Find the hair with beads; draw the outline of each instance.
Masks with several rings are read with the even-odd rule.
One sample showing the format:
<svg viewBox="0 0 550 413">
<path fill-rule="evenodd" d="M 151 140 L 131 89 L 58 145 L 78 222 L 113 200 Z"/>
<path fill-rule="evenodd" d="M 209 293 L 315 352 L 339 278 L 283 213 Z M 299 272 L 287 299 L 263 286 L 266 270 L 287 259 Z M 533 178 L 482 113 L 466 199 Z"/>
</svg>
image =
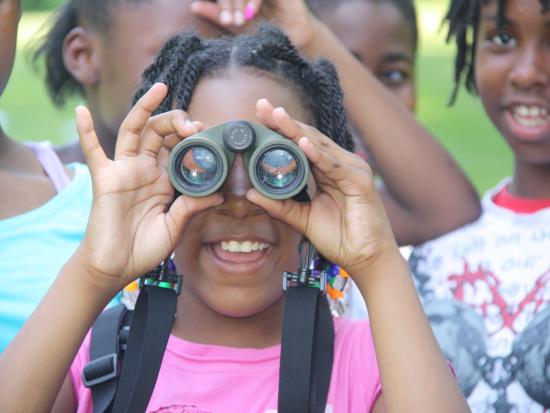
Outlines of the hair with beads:
<svg viewBox="0 0 550 413">
<path fill-rule="evenodd" d="M 343 96 L 336 71 L 332 65 L 326 60 L 309 61 L 303 58 L 280 29 L 268 24 L 263 24 L 254 35 L 243 35 L 229 38 L 205 40 L 190 32 L 178 34 L 167 42 L 154 62 L 143 74 L 142 85 L 134 97 L 134 103 L 156 82 L 162 82 L 168 85 L 168 94 L 155 113 L 170 111 L 175 106 L 187 110 L 198 81 L 206 77 L 214 77 L 229 69 L 240 68 L 271 76 L 292 88 L 302 100 L 305 107 L 310 113 L 315 127 L 345 149 L 353 151 L 353 142 L 347 124 L 343 101 Z"/>
<path fill-rule="evenodd" d="M 418 41 L 418 33 L 416 9 L 415 10 L 414 0 L 305 0 L 309 7 L 315 15 L 320 16 L 327 12 L 332 13 L 338 5 L 355 1 L 369 2 L 381 4 L 389 4 L 395 7 L 402 14 L 410 29 L 415 51 L 416 52 Z"/>
<path fill-rule="evenodd" d="M 471 93 L 477 93 L 474 70 L 475 66 L 475 54 L 481 7 L 487 4 L 491 1 L 497 1 L 497 27 L 501 27 L 505 23 L 506 5 L 506 0 L 451 0 L 450 6 L 443 21 L 448 25 L 447 42 L 454 40 L 456 47 L 456 54 L 454 62 L 454 86 L 449 103 L 451 106 L 455 102 L 462 80 L 466 88 Z M 541 13 L 547 12 L 550 7 L 550 0 L 539 0 L 541 7 Z"/>
</svg>

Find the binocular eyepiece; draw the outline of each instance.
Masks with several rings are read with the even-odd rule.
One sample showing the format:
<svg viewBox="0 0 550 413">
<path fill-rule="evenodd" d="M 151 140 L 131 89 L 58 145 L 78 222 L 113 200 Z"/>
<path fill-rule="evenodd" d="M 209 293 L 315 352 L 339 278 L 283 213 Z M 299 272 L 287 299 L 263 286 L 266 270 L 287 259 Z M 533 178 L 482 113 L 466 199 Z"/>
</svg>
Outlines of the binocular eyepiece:
<svg viewBox="0 0 550 413">
<path fill-rule="evenodd" d="M 277 199 L 285 199 L 293 197 L 300 193 L 305 186 L 309 175 L 309 167 L 307 158 L 298 146 L 288 139 L 276 132 L 262 126 L 245 121 L 239 120 L 224 123 L 200 132 L 183 140 L 172 149 L 169 159 L 169 173 L 172 184 L 180 193 L 195 197 L 207 196 L 217 191 L 223 184 L 237 154 L 241 154 L 251 181 L 256 190 L 266 197 Z"/>
</svg>

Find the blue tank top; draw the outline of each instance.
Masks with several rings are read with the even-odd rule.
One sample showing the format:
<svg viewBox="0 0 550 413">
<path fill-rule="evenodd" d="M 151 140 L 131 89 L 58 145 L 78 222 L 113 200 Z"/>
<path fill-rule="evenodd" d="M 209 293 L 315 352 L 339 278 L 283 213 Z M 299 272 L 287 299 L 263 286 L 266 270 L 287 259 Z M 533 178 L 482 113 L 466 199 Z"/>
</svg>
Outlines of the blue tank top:
<svg viewBox="0 0 550 413">
<path fill-rule="evenodd" d="M 0 221 L 0 352 L 2 352 L 20 329 L 54 281 L 60 269 L 76 249 L 84 235 L 92 200 L 91 180 L 87 166 L 80 164 L 73 164 L 69 166 L 74 172 L 74 177 L 64 189 L 42 206 L 17 216 Z"/>
</svg>

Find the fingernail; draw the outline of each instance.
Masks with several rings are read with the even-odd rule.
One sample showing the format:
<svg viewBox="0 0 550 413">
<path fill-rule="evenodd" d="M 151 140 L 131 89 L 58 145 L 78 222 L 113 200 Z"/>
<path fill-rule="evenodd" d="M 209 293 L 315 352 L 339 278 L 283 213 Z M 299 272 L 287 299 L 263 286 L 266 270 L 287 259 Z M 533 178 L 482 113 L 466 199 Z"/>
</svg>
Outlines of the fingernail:
<svg viewBox="0 0 550 413">
<path fill-rule="evenodd" d="M 248 3 L 244 11 L 244 16 L 246 20 L 247 21 L 248 21 L 252 20 L 255 16 L 256 13 L 255 8 L 253 3 Z"/>
<path fill-rule="evenodd" d="M 231 12 L 227 10 L 223 10 L 220 14 L 220 23 L 224 25 L 228 25 L 231 24 L 232 20 L 232 16 Z"/>
<path fill-rule="evenodd" d="M 240 26 L 244 24 L 244 18 L 243 13 L 239 10 L 238 10 L 234 12 L 234 24 L 238 26 Z"/>
</svg>

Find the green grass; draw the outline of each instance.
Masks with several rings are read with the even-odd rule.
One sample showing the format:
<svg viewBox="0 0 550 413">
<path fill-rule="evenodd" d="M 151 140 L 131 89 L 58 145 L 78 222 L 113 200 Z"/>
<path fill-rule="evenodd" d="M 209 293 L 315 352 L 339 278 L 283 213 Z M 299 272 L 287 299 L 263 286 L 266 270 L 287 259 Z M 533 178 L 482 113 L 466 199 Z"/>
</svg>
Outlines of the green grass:
<svg viewBox="0 0 550 413">
<path fill-rule="evenodd" d="M 418 4 L 421 33 L 421 42 L 418 63 L 418 118 L 440 141 L 458 161 L 479 191 L 483 192 L 512 171 L 512 154 L 486 117 L 477 98 L 472 97 L 461 91 L 457 104 L 451 108 L 447 108 L 447 101 L 452 88 L 452 48 L 444 44 L 443 33 L 437 33 L 445 1 L 421 0 Z M 26 12 L 21 22 L 19 36 L 19 50 L 10 82 L 4 94 L 0 99 L 0 122 L 8 133 L 18 139 L 35 140 L 48 139 L 55 143 L 64 143 L 76 138 L 73 116 L 73 109 L 78 100 L 71 101 L 62 111 L 54 108 L 48 97 L 41 77 L 30 68 L 29 55 L 24 48 L 49 13 L 41 12 Z"/>
</svg>

